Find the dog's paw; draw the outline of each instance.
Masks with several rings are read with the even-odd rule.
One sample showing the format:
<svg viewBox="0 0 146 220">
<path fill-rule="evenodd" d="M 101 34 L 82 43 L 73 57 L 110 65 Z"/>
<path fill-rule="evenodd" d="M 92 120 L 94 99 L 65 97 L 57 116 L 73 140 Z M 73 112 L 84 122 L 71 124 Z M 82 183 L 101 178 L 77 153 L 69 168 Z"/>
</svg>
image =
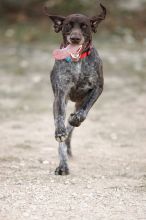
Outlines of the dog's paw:
<svg viewBox="0 0 146 220">
<path fill-rule="evenodd" d="M 66 140 L 67 136 L 67 132 L 64 126 L 64 128 L 62 127 L 58 127 L 60 128 L 56 129 L 55 133 L 55 137 L 58 142 L 64 142 Z"/>
<path fill-rule="evenodd" d="M 85 120 L 86 116 L 84 111 L 82 110 L 79 111 L 70 115 L 69 120 L 70 125 L 71 125 L 75 127 L 79 127 L 81 123 Z"/>
<path fill-rule="evenodd" d="M 60 167 L 57 167 L 55 171 L 55 175 L 69 175 L 69 168 L 68 167 L 64 167 L 58 166 Z"/>
</svg>

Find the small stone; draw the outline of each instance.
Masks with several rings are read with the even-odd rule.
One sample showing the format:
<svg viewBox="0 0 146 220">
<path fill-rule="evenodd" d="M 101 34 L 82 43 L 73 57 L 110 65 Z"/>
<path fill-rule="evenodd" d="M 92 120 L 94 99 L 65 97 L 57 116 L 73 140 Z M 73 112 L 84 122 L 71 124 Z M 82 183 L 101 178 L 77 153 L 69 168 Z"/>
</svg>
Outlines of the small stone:
<svg viewBox="0 0 146 220">
<path fill-rule="evenodd" d="M 48 162 L 50 161 L 45 160 L 41 162 L 45 165 L 50 163 Z"/>
<path fill-rule="evenodd" d="M 19 163 L 21 164 L 19 165 L 24 167 L 25 166 L 25 162 L 23 161 L 22 161 Z"/>
<path fill-rule="evenodd" d="M 37 75 L 33 77 L 32 80 L 34 83 L 39 83 L 41 80 L 41 76 Z"/>
<path fill-rule="evenodd" d="M 75 184 L 76 182 L 75 178 L 74 180 L 73 178 L 71 181 L 71 184 Z"/>
<path fill-rule="evenodd" d="M 70 194 L 74 197 L 78 197 L 76 196 L 79 194 L 75 193 Z"/>
<path fill-rule="evenodd" d="M 69 180 L 66 180 L 64 183 L 67 185 L 70 183 Z"/>
<path fill-rule="evenodd" d="M 17 182 L 16 185 L 22 185 L 22 182 Z"/>
<path fill-rule="evenodd" d="M 91 189 L 92 187 L 89 183 L 86 187 L 87 189 Z"/>
</svg>

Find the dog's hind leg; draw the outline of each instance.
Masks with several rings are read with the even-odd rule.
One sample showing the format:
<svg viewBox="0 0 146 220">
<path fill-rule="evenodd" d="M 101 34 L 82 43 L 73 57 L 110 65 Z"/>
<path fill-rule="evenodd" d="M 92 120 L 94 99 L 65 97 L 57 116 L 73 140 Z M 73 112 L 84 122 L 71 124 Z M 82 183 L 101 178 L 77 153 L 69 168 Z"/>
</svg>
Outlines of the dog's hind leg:
<svg viewBox="0 0 146 220">
<path fill-rule="evenodd" d="M 60 163 L 58 167 L 56 168 L 55 173 L 57 175 L 67 175 L 69 174 L 69 170 L 67 162 L 67 146 L 64 142 L 60 142 L 59 145 L 59 151 Z"/>
<path fill-rule="evenodd" d="M 67 138 L 65 141 L 65 143 L 67 147 L 67 152 L 68 156 L 72 157 L 70 156 L 72 156 L 71 143 L 72 134 L 74 129 L 75 128 L 68 123 L 67 128 L 68 137 Z"/>
<path fill-rule="evenodd" d="M 65 142 L 67 146 L 67 152 L 68 156 L 72 156 L 71 142 L 72 136 L 73 131 L 75 127 L 71 125 L 70 124 L 68 121 L 67 130 L 68 136 L 66 140 L 65 141 Z M 80 107 L 81 103 L 76 103 L 75 106 L 75 111 L 73 112 L 76 112 Z"/>
<path fill-rule="evenodd" d="M 58 167 L 56 168 L 55 173 L 57 175 L 68 175 L 69 173 L 68 163 L 67 162 L 68 156 L 72 156 L 71 145 L 71 140 L 72 134 L 74 127 L 69 124 L 68 124 L 66 129 L 68 134 L 68 136 L 66 140 L 64 141 L 66 142 L 60 142 L 59 145 L 59 151 L 58 149 L 59 153 L 60 163 Z"/>
</svg>

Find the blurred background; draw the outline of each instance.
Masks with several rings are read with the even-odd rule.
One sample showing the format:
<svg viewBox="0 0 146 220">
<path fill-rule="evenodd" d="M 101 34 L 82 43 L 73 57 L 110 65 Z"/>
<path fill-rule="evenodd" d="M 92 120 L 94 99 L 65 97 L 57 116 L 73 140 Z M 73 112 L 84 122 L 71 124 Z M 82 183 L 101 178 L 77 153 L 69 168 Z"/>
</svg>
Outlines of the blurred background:
<svg viewBox="0 0 146 220">
<path fill-rule="evenodd" d="M 47 1 L 43 0 L 27 0 L 22 2 L 18 0 L 0 0 L 1 30 L 1 40 L 8 41 L 13 41 L 20 40 L 26 42 L 31 42 L 44 40 L 48 40 L 48 32 L 50 35 L 50 30 L 47 19 L 43 13 L 43 7 L 44 5 L 48 6 L 49 12 L 53 14 L 61 14 L 66 15 L 72 13 L 79 12 L 84 14 L 89 15 L 97 14 L 99 7 L 97 0 L 88 1 L 90 0 L 81 0 L 77 1 L 71 0 L 51 0 Z M 104 24 L 102 28 L 102 33 L 98 33 L 103 37 L 122 37 L 127 39 L 127 41 L 137 40 L 145 43 L 146 31 L 145 27 L 146 19 L 146 0 L 120 0 L 118 1 L 114 0 L 106 1 L 106 0 L 101 2 L 106 5 L 108 11 L 108 15 Z"/>
<path fill-rule="evenodd" d="M 66 178 L 59 179 L 54 176 L 54 170 L 58 163 L 57 144 L 54 138 L 54 126 L 52 110 L 53 96 L 49 77 L 54 61 L 52 57 L 52 51 L 60 46 L 62 34 L 53 32 L 52 23 L 43 13 L 43 6 L 46 5 L 50 14 L 67 15 L 71 13 L 83 13 L 87 15 L 97 15 L 101 10 L 96 0 L 23 0 L 0 0 L 0 158 L 1 174 L 0 183 L 1 187 L 0 206 L 2 219 L 35 219 L 47 219 L 52 211 L 55 219 L 65 216 L 67 220 L 70 213 L 77 218 L 72 219 L 109 219 L 109 212 L 112 219 L 146 219 L 145 193 L 146 189 L 146 164 L 145 160 L 146 146 L 146 55 L 146 0 L 105 0 L 100 2 L 107 7 L 107 19 L 100 24 L 97 32 L 94 36 L 94 43 L 103 61 L 105 83 L 104 92 L 90 112 L 87 119 L 80 127 L 76 129 L 73 138 L 73 155 L 75 155 L 75 162 L 71 162 L 72 173 L 68 178 L 66 184 Z M 73 105 L 69 104 L 68 113 L 73 112 Z M 98 212 L 95 211 L 98 203 Z M 85 200 L 85 206 L 81 206 Z M 71 205 L 67 201 L 72 201 Z"/>
</svg>

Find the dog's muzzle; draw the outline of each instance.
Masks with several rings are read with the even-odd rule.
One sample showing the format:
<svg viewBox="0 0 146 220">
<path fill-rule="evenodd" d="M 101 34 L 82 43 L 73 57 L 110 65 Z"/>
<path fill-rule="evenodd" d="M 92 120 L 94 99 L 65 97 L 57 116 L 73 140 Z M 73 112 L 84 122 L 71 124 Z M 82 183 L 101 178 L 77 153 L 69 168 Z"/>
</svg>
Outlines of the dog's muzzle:
<svg viewBox="0 0 146 220">
<path fill-rule="evenodd" d="M 83 44 L 84 38 L 81 31 L 79 30 L 81 29 L 73 29 L 69 36 L 69 40 L 70 42 L 68 43 L 75 44 Z"/>
<path fill-rule="evenodd" d="M 80 43 L 82 38 L 80 38 L 82 37 L 76 34 L 72 34 L 70 37 L 70 39 L 71 43 L 75 44 L 79 44 Z"/>
</svg>

